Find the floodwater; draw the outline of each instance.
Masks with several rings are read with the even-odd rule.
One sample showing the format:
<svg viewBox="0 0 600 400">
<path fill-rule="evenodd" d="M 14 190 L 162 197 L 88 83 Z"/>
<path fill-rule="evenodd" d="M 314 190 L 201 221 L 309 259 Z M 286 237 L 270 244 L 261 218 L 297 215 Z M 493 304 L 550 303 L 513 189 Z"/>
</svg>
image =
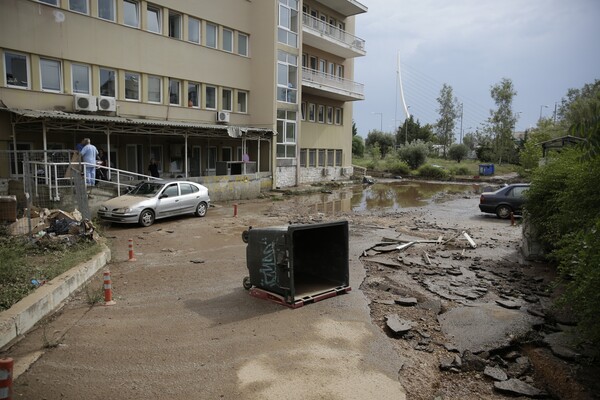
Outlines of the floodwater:
<svg viewBox="0 0 600 400">
<path fill-rule="evenodd" d="M 360 211 L 391 211 L 414 207 L 425 206 L 434 199 L 445 194 L 468 194 L 479 191 L 479 184 L 462 184 L 410 181 L 386 181 L 368 185 L 356 185 L 351 188 L 333 193 L 324 193 L 309 196 L 305 201 L 312 211 L 330 214 L 338 212 Z"/>
</svg>

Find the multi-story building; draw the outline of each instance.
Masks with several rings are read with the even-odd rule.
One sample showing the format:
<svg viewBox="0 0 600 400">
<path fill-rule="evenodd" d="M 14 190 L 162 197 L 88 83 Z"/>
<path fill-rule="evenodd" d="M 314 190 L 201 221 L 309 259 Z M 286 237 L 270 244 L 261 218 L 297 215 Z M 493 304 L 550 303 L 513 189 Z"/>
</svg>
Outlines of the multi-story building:
<svg viewBox="0 0 600 400">
<path fill-rule="evenodd" d="M 112 167 L 146 175 L 150 159 L 156 159 L 162 177 L 185 177 L 205 182 L 243 173 L 263 187 L 284 187 L 346 175 L 351 172 L 352 101 L 364 99 L 363 85 L 353 82 L 353 58 L 365 55 L 364 41 L 354 36 L 355 15 L 366 11 L 366 7 L 354 0 L 195 0 L 4 0 L 0 2 L 0 150 L 73 149 L 86 136 L 98 147 L 106 150 Z M 13 156 L 0 165 L 0 178 L 17 178 L 22 170 Z"/>
</svg>

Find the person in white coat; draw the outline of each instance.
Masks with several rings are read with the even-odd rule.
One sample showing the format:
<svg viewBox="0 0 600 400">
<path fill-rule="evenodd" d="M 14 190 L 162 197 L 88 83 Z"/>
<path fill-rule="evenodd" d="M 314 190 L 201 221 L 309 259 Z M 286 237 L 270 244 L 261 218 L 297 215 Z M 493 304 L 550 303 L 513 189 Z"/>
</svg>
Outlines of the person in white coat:
<svg viewBox="0 0 600 400">
<path fill-rule="evenodd" d="M 85 138 L 83 142 L 84 145 L 80 152 L 82 160 L 85 164 L 85 170 L 86 182 L 87 186 L 95 186 L 96 163 L 98 152 L 97 148 L 91 144 L 91 140 L 89 138 Z"/>
</svg>

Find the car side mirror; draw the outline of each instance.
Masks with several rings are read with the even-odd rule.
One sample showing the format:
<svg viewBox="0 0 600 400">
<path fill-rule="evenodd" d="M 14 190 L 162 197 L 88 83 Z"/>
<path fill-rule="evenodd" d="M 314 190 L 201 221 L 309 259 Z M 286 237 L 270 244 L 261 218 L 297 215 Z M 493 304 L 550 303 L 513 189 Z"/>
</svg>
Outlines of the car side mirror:
<svg viewBox="0 0 600 400">
<path fill-rule="evenodd" d="M 159 197 L 159 199 L 165 198 L 169 197 L 169 195 L 165 193 L 162 193 Z"/>
</svg>

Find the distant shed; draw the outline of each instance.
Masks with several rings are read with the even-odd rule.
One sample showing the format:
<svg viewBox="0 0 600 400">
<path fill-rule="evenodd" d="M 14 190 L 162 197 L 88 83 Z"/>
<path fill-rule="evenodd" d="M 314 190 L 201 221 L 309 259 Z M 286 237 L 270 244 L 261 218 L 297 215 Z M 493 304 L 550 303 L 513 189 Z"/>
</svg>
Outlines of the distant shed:
<svg viewBox="0 0 600 400">
<path fill-rule="evenodd" d="M 543 151 L 543 157 L 545 158 L 547 155 L 549 150 L 559 150 L 566 146 L 571 146 L 583 143 L 587 141 L 586 139 L 574 136 L 569 135 L 565 136 L 556 138 L 540 143 L 542 147 Z"/>
</svg>

